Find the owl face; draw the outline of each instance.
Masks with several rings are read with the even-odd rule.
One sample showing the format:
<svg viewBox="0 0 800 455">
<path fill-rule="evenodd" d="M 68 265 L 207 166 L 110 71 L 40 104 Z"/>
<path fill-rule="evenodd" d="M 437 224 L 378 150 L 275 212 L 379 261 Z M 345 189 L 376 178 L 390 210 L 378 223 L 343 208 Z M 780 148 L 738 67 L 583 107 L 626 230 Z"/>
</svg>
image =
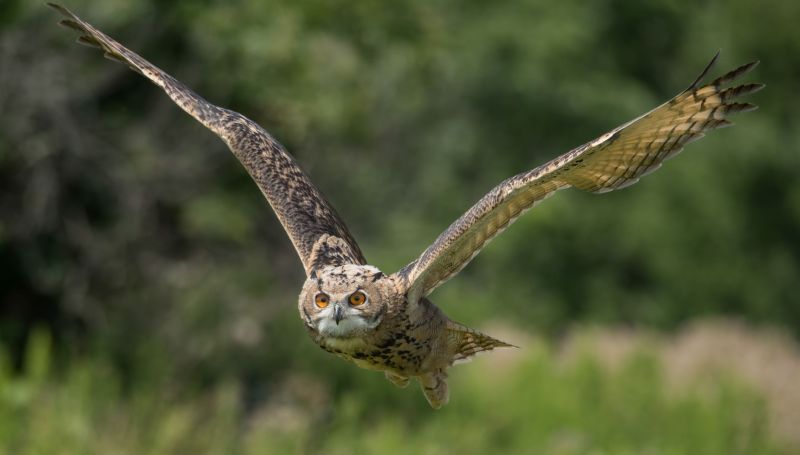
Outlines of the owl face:
<svg viewBox="0 0 800 455">
<path fill-rule="evenodd" d="M 308 328 L 325 338 L 354 338 L 366 335 L 377 328 L 383 320 L 392 297 L 392 286 L 389 279 L 374 266 L 345 265 L 336 267 L 330 267 L 320 270 L 306 281 L 300 296 L 299 309 L 302 317 Z"/>
</svg>

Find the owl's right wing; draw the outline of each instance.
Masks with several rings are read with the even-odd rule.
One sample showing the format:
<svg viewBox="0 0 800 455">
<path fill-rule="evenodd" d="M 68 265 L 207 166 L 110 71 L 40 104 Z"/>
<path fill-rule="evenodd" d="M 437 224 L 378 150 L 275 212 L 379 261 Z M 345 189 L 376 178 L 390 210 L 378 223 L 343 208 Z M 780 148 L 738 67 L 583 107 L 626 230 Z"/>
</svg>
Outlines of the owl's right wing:
<svg viewBox="0 0 800 455">
<path fill-rule="evenodd" d="M 102 49 L 108 58 L 124 63 L 162 88 L 177 105 L 219 136 L 226 143 L 254 180 L 274 210 L 289 236 L 309 276 L 316 270 L 325 265 L 366 264 L 363 254 L 342 220 L 284 148 L 256 123 L 240 114 L 211 104 L 174 78 L 82 20 L 62 6 L 50 3 L 48 5 L 68 17 L 60 23 L 82 33 L 77 42 Z"/>
<path fill-rule="evenodd" d="M 493 189 L 457 220 L 417 259 L 395 274 L 404 283 L 409 300 L 414 301 L 428 295 L 439 285 L 457 273 L 492 239 L 523 213 L 559 189 L 572 186 L 583 190 L 600 193 L 622 188 L 634 184 L 643 176 L 661 166 L 662 162 L 680 152 L 686 144 L 704 136 L 705 132 L 732 124 L 726 118 L 728 114 L 756 109 L 753 104 L 733 102 L 735 98 L 763 89 L 763 84 L 747 84 L 729 88 L 723 87 L 756 67 L 757 62 L 746 64 L 702 86 L 701 82 L 716 60 L 717 55 L 689 88 L 664 104 L 592 141 L 532 170 L 511 177 Z"/>
</svg>

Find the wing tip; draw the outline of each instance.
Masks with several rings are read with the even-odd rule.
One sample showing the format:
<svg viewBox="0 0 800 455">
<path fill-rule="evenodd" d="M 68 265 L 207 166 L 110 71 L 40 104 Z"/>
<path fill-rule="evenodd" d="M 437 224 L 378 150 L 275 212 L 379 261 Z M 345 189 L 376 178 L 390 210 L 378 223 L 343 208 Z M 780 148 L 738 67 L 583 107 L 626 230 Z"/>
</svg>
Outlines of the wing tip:
<svg viewBox="0 0 800 455">
<path fill-rule="evenodd" d="M 751 103 L 729 103 L 727 108 L 726 113 L 733 114 L 748 112 L 752 111 L 757 110 L 759 106 L 755 104 Z"/>
<path fill-rule="evenodd" d="M 760 63 L 760 59 L 756 59 L 756 60 L 750 62 L 746 64 L 742 65 L 742 67 L 745 71 L 746 72 L 751 70 L 757 67 Z"/>
<path fill-rule="evenodd" d="M 76 40 L 77 43 L 89 47 L 102 49 L 101 44 L 95 39 L 87 35 L 80 35 Z"/>
<path fill-rule="evenodd" d="M 750 72 L 760 64 L 760 60 L 757 59 L 742 65 L 726 73 L 710 82 L 708 85 L 720 86 L 731 82 Z M 718 50 L 714 56 L 701 73 L 683 93 L 689 92 L 698 88 L 718 60 L 721 50 Z M 766 84 L 752 84 L 757 87 L 752 90 L 751 93 L 763 89 Z"/>
<path fill-rule="evenodd" d="M 741 66 L 735 70 L 734 71 L 740 73 L 736 76 L 740 75 L 743 75 L 751 71 L 761 64 L 759 59 L 752 61 Z"/>
<path fill-rule="evenodd" d="M 756 67 L 760 64 L 760 60 L 755 60 L 748 63 L 742 65 L 726 73 L 710 82 L 708 85 L 719 87 L 728 84 L 752 71 Z"/>
<path fill-rule="evenodd" d="M 72 19 L 63 19 L 58 22 L 60 26 L 81 32 L 84 32 L 83 28 L 80 23 Z"/>
<path fill-rule="evenodd" d="M 69 17 L 76 20 L 76 16 L 68 9 L 62 5 L 52 2 L 46 2 L 46 6 L 47 6 L 57 11 L 63 15 Z"/>
<path fill-rule="evenodd" d="M 738 87 L 737 88 L 737 92 L 736 96 L 749 95 L 758 92 L 762 90 L 767 86 L 763 83 L 750 83 L 748 84 L 744 84 Z"/>
<path fill-rule="evenodd" d="M 67 18 L 61 19 L 58 23 L 59 25 L 81 33 L 81 37 L 77 38 L 77 42 L 81 44 L 93 47 L 101 47 L 100 43 L 93 36 L 92 32 L 82 20 L 69 10 L 61 5 L 49 2 L 45 4 L 62 14 Z"/>
<path fill-rule="evenodd" d="M 688 92 L 698 87 L 698 86 L 707 75 L 712 68 L 716 63 L 721 53 L 721 49 L 718 49 L 717 51 L 710 61 L 705 67 L 700 74 L 684 92 Z"/>
</svg>

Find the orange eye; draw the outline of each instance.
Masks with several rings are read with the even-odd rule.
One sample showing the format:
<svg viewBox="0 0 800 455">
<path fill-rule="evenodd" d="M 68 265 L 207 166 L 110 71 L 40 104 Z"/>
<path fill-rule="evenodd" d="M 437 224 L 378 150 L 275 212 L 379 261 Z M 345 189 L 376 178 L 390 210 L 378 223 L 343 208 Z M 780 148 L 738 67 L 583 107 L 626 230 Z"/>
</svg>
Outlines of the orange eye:
<svg viewBox="0 0 800 455">
<path fill-rule="evenodd" d="M 327 294 L 323 293 L 318 293 L 315 298 L 315 304 L 320 308 L 325 308 L 328 306 L 329 302 L 329 297 Z"/>
<path fill-rule="evenodd" d="M 354 306 L 358 306 L 364 304 L 366 301 L 366 296 L 363 292 L 359 291 L 357 291 L 350 295 L 349 300 L 350 305 Z"/>
</svg>

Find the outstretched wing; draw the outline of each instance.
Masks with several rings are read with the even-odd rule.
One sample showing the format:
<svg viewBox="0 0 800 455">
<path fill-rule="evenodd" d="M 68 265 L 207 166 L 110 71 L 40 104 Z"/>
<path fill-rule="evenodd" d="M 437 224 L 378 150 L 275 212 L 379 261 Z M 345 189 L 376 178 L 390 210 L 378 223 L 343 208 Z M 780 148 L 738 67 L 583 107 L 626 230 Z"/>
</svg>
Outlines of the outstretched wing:
<svg viewBox="0 0 800 455">
<path fill-rule="evenodd" d="M 293 243 L 308 275 L 321 266 L 351 263 L 364 264 L 365 260 L 358 246 L 339 216 L 284 148 L 256 123 L 240 114 L 211 104 L 177 80 L 82 20 L 62 6 L 50 3 L 47 4 L 68 17 L 60 23 L 82 33 L 77 42 L 102 49 L 108 58 L 124 63 L 162 88 L 177 105 L 219 136 L 226 143 L 254 180 L 276 213 Z"/>
<path fill-rule="evenodd" d="M 746 64 L 714 80 L 710 84 L 699 86 L 702 80 L 717 59 L 718 54 L 689 88 L 659 107 L 543 165 L 505 180 L 486 195 L 436 239 L 419 258 L 396 273 L 405 282 L 411 302 L 429 294 L 440 284 L 458 272 L 492 239 L 524 212 L 559 189 L 572 186 L 583 190 L 600 193 L 626 187 L 635 183 L 643 176 L 661 166 L 662 162 L 681 151 L 685 144 L 704 136 L 705 132 L 733 124 L 726 119 L 728 114 L 753 110 L 755 105 L 732 101 L 738 97 L 763 89 L 763 84 L 746 84 L 730 88 L 724 86 L 753 69 L 758 62 Z"/>
</svg>

